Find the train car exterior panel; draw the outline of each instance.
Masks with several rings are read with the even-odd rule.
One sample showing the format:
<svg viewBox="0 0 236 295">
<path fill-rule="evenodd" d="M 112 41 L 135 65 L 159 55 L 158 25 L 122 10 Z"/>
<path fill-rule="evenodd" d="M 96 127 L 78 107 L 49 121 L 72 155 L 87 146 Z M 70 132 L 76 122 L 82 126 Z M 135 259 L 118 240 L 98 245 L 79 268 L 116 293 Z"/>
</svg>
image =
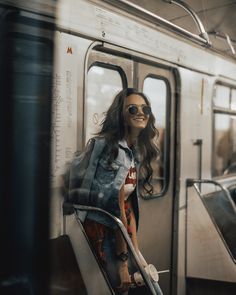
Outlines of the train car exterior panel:
<svg viewBox="0 0 236 295">
<path fill-rule="evenodd" d="M 215 54 L 210 54 L 208 50 L 199 46 L 194 45 L 187 41 L 182 40 L 169 36 L 168 32 L 163 33 L 154 29 L 150 23 L 143 21 L 131 15 L 128 16 L 123 12 L 100 1 L 75 1 L 71 0 L 70 2 L 61 0 L 58 6 L 58 27 L 64 29 L 73 31 L 75 33 L 84 35 L 97 40 L 100 40 L 145 53 L 151 56 L 154 56 L 165 61 L 171 62 L 175 64 L 180 64 L 185 67 L 213 75 L 221 75 L 226 77 L 230 77 L 235 80 L 234 72 L 235 70 L 235 65 L 229 61 L 223 59 Z"/>
</svg>

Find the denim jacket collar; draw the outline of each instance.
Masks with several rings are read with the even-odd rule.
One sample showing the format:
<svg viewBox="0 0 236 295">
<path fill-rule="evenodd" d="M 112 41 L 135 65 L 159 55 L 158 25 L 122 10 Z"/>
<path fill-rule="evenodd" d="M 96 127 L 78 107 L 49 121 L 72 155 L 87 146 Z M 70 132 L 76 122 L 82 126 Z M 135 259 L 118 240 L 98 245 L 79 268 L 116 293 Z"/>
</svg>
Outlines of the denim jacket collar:
<svg viewBox="0 0 236 295">
<path fill-rule="evenodd" d="M 131 151 L 130 147 L 128 145 L 126 140 L 124 139 L 120 140 L 119 139 L 118 143 L 120 147 L 128 151 L 129 154 L 134 157 L 137 163 L 141 162 L 140 161 L 140 157 L 138 149 L 138 147 L 133 147 Z"/>
<path fill-rule="evenodd" d="M 129 148 L 126 140 L 124 139 L 122 139 L 118 141 L 119 146 L 123 147 L 122 148 L 130 150 L 130 148 Z"/>
</svg>

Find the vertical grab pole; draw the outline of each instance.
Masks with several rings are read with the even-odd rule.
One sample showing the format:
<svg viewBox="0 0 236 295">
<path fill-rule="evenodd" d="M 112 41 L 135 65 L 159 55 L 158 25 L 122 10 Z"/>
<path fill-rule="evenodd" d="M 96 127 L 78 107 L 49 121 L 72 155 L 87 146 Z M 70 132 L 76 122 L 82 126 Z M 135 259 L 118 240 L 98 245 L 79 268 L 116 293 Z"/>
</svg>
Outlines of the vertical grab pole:
<svg viewBox="0 0 236 295">
<path fill-rule="evenodd" d="M 202 179 L 202 143 L 203 143 L 202 139 L 196 139 L 193 143 L 194 146 L 198 146 L 198 179 Z M 201 192 L 201 183 L 199 183 L 199 189 Z"/>
</svg>

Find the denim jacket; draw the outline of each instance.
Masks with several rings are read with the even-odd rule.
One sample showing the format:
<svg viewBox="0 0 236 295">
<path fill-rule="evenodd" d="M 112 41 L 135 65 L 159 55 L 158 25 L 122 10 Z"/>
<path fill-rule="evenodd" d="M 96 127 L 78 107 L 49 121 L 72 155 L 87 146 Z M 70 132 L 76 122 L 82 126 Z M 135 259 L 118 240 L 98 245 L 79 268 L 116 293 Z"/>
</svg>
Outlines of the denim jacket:
<svg viewBox="0 0 236 295">
<path fill-rule="evenodd" d="M 131 165 L 132 159 L 134 159 L 137 171 L 137 180 L 138 176 L 139 160 L 137 151 L 132 151 L 128 146 L 125 140 L 118 141 L 119 146 L 117 158 L 110 164 L 108 162 L 108 156 L 106 152 L 106 144 L 104 138 L 97 138 L 94 140 L 99 141 L 99 144 L 95 144 L 90 158 L 90 162 L 86 172 L 88 181 L 86 189 L 90 195 L 90 199 L 93 206 L 101 208 L 119 218 L 121 214 L 119 204 L 119 193 L 121 188 L 124 183 Z M 112 221 L 107 217 L 98 212 L 88 212 L 87 218 L 91 219 L 107 226 L 114 227 L 113 221 Z M 138 184 L 135 191 L 132 194 L 131 198 L 137 226 L 138 227 L 139 212 L 138 205 Z M 82 212 L 78 212 L 79 217 L 83 219 L 83 215 Z"/>
</svg>

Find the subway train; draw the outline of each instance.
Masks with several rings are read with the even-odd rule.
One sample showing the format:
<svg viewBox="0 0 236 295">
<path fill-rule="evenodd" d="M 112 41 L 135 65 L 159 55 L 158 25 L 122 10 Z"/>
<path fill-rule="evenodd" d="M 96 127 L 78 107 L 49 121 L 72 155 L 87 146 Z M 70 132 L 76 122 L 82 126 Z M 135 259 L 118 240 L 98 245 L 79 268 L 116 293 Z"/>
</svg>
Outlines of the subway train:
<svg viewBox="0 0 236 295">
<path fill-rule="evenodd" d="M 0 286 L 1 294 L 49 294 L 53 295 L 74 294 L 105 295 L 114 293 L 91 248 L 81 223 L 65 202 L 62 189 L 62 177 L 75 152 L 82 151 L 89 139 L 98 131 L 105 114 L 115 95 L 124 88 L 135 88 L 147 95 L 151 103 L 159 135 L 160 157 L 153 163 L 154 175 L 153 180 L 154 192 L 152 196 L 139 197 L 140 219 L 138 238 L 142 254 L 147 262 L 154 266 L 159 278 L 158 283 L 164 295 L 207 294 L 236 294 L 236 73 L 236 62 L 233 42 L 227 34 L 221 35 L 205 29 L 201 20 L 203 13 L 197 14 L 189 4 L 199 1 L 144 1 L 110 0 L 2 1 L 0 3 L 0 49 L 1 137 L 3 141 L 1 148 L 1 239 Z M 148 285 L 146 294 L 157 294 L 150 284 L 150 278 L 140 269 L 144 282 Z M 166 13 L 172 9 L 171 15 L 176 15 L 176 23 L 169 21 Z M 217 35 L 227 50 L 214 43 Z M 234 1 L 222 1 L 228 4 L 232 11 L 236 7 Z M 180 25 L 180 20 L 185 21 L 190 30 Z M 155 5 L 155 10 L 148 9 L 145 5 Z M 174 4 L 181 10 L 175 11 Z M 163 16 L 157 15 L 164 10 Z M 184 10 L 184 17 L 179 17 Z"/>
</svg>

